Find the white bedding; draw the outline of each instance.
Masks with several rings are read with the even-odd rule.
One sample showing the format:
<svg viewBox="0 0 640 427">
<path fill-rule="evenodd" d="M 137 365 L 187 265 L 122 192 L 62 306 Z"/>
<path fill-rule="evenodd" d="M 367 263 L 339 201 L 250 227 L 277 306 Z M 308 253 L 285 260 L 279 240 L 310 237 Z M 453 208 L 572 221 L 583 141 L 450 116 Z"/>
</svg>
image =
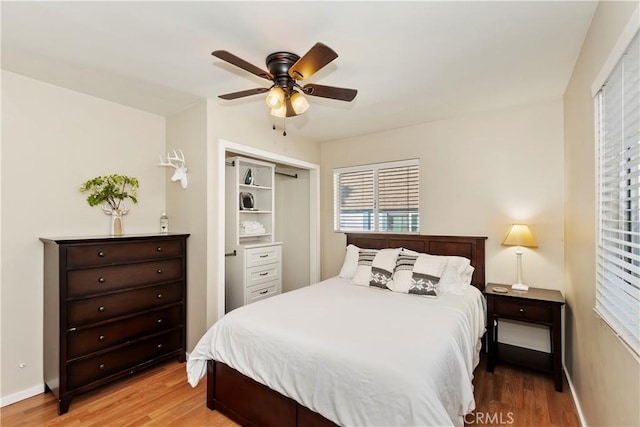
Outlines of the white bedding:
<svg viewBox="0 0 640 427">
<path fill-rule="evenodd" d="M 188 382 L 194 387 L 205 374 L 207 359 L 215 359 L 319 413 L 338 424 L 348 426 L 463 425 L 463 416 L 475 408 L 472 383 L 473 371 L 478 362 L 479 340 L 485 331 L 484 299 L 476 288 L 467 286 L 463 295 L 442 294 L 436 299 L 392 292 L 370 287 L 352 285 L 350 279 L 335 278 L 242 307 L 227 314 L 204 335 L 191 353 L 187 365 Z"/>
</svg>

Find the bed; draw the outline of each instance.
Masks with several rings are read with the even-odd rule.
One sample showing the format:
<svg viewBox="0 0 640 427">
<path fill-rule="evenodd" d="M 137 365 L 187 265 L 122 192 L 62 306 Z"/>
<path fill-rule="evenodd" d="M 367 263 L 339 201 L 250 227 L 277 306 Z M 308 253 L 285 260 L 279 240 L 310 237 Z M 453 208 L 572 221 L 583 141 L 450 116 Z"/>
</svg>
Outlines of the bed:
<svg viewBox="0 0 640 427">
<path fill-rule="evenodd" d="M 307 287 L 240 308 L 229 313 L 205 334 L 190 355 L 187 370 L 189 382 L 194 386 L 206 374 L 208 408 L 217 410 L 243 425 L 266 426 L 395 425 L 462 425 L 464 415 L 474 409 L 472 380 L 485 327 L 482 292 L 485 281 L 484 237 L 375 234 L 347 234 L 347 243 L 363 249 L 403 248 L 432 255 L 459 256 L 470 259 L 473 270 L 470 283 L 460 295 L 442 294 L 434 299 L 354 285 L 350 279 L 335 277 Z"/>
</svg>

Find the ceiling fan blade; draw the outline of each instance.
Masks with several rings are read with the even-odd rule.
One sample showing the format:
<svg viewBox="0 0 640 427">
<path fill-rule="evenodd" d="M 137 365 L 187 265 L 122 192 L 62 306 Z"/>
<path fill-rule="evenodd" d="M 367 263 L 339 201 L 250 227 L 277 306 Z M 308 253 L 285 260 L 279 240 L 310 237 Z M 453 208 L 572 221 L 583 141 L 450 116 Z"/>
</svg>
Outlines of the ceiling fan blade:
<svg viewBox="0 0 640 427">
<path fill-rule="evenodd" d="M 232 100 L 248 96 L 264 93 L 270 90 L 267 88 L 254 88 L 256 89 L 252 89 L 220 95 L 218 97 L 226 100 Z"/>
<path fill-rule="evenodd" d="M 288 71 L 290 77 L 296 80 L 302 80 L 306 79 L 338 57 L 338 54 L 329 47 L 322 43 L 318 42 L 304 55 L 295 63 L 290 68 Z"/>
<path fill-rule="evenodd" d="M 229 63 L 236 66 L 257 76 L 264 78 L 268 80 L 273 80 L 274 76 L 268 72 L 240 58 L 225 50 L 217 50 L 212 52 L 212 55 Z"/>
<path fill-rule="evenodd" d="M 343 88 L 331 86 L 327 86 L 315 84 L 306 84 L 302 89 L 304 93 L 308 95 L 339 100 L 344 101 L 352 101 L 357 94 L 357 90 L 353 89 Z"/>
</svg>

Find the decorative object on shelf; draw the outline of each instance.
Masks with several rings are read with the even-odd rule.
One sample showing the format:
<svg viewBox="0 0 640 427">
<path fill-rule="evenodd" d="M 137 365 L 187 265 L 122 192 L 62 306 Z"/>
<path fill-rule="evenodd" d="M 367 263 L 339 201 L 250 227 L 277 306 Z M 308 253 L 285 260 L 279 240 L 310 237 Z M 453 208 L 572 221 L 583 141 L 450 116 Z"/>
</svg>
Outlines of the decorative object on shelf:
<svg viewBox="0 0 640 427">
<path fill-rule="evenodd" d="M 122 216 L 128 213 L 129 207 L 122 202 L 126 199 L 130 199 L 134 204 L 137 203 L 137 191 L 139 184 L 137 178 L 116 174 L 105 176 L 99 176 L 85 182 L 80 189 L 81 193 L 90 192 L 86 200 L 91 207 L 103 203 L 102 209 L 106 214 L 111 216 L 110 234 L 113 236 L 121 236 L 123 233 Z"/>
<path fill-rule="evenodd" d="M 254 200 L 253 194 L 249 192 L 241 192 L 240 195 L 240 210 L 256 210 Z"/>
<path fill-rule="evenodd" d="M 160 232 L 164 234 L 168 233 L 169 231 L 169 220 L 165 210 L 163 210 L 160 219 Z"/>
<path fill-rule="evenodd" d="M 251 168 L 248 168 L 244 176 L 244 184 L 246 185 L 250 185 L 254 184 L 254 179 Z"/>
<path fill-rule="evenodd" d="M 160 155 L 160 162 L 158 166 L 164 166 L 176 168 L 172 176 L 170 181 L 175 182 L 179 180 L 183 189 L 186 189 L 188 185 L 187 176 L 187 172 L 188 170 L 186 166 L 185 157 L 182 150 L 178 149 L 179 155 L 174 148 L 172 156 L 168 151 L 166 160 L 165 162 Z M 172 161 L 178 162 L 173 164 Z"/>
<path fill-rule="evenodd" d="M 528 286 L 522 283 L 522 247 L 539 247 L 528 226 L 524 224 L 513 224 L 508 234 L 503 243 L 503 245 L 512 246 L 517 246 L 516 252 L 517 258 L 517 282 L 511 286 L 513 290 L 524 291 L 528 291 Z"/>
<path fill-rule="evenodd" d="M 265 229 L 264 225 L 259 222 L 255 221 L 242 221 L 240 224 L 240 234 L 245 235 L 255 235 L 259 234 L 261 235 L 266 233 L 266 229 Z"/>
</svg>

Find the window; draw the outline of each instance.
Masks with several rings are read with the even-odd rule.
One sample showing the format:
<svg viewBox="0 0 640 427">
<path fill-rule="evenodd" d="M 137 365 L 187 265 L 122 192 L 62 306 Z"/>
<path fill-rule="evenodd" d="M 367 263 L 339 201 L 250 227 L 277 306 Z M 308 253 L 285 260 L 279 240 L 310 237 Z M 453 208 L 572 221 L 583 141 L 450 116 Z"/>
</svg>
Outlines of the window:
<svg viewBox="0 0 640 427">
<path fill-rule="evenodd" d="M 640 45 L 637 33 L 629 46 L 596 96 L 597 120 L 598 216 L 596 282 L 596 301 L 595 310 L 636 353 L 640 354 L 640 65 Z"/>
<path fill-rule="evenodd" d="M 338 231 L 409 232 L 415 233 L 419 232 L 419 163 L 417 159 L 410 160 L 334 169 L 334 230 Z"/>
</svg>

